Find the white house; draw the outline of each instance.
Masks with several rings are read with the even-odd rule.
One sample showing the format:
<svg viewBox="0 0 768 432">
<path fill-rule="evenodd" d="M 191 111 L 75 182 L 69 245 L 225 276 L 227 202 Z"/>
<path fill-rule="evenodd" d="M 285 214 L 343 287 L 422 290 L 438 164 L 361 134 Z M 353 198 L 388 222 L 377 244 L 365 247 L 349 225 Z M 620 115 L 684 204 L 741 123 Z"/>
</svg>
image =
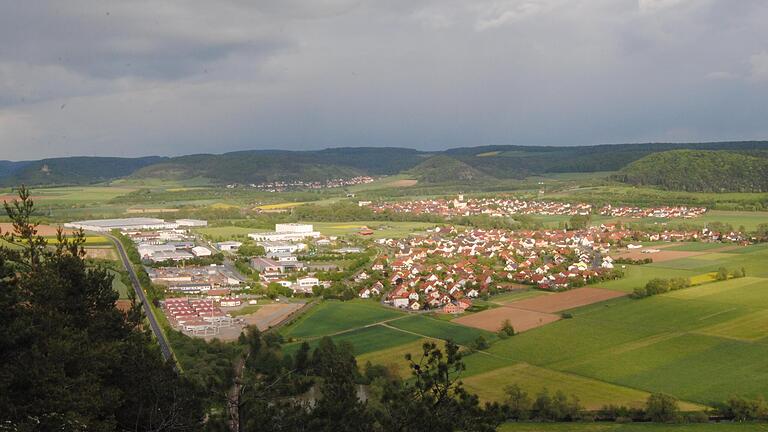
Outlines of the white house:
<svg viewBox="0 0 768 432">
<path fill-rule="evenodd" d="M 305 289 L 308 288 L 312 289 L 311 288 L 317 285 L 319 285 L 320 282 L 318 278 L 314 277 L 305 277 L 303 278 L 299 278 L 297 281 L 297 285 L 301 288 Z"/>
<path fill-rule="evenodd" d="M 225 251 L 232 252 L 238 250 L 241 245 L 242 247 L 242 242 L 234 241 L 224 241 L 226 242 L 221 242 L 217 243 L 217 246 L 220 251 Z"/>
</svg>

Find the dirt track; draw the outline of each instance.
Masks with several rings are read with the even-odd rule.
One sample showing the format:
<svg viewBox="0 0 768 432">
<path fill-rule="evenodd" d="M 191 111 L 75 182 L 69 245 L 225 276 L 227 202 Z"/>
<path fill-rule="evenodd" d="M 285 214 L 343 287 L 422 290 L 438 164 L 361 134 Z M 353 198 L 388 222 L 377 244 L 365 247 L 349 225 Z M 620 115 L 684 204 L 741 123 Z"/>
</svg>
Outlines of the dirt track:
<svg viewBox="0 0 768 432">
<path fill-rule="evenodd" d="M 253 325 L 258 326 L 259 330 L 263 331 L 279 323 L 287 316 L 291 313 L 303 307 L 303 304 L 299 303 L 274 303 L 261 306 L 255 313 L 243 316 L 244 319 L 247 325 Z"/>
</svg>

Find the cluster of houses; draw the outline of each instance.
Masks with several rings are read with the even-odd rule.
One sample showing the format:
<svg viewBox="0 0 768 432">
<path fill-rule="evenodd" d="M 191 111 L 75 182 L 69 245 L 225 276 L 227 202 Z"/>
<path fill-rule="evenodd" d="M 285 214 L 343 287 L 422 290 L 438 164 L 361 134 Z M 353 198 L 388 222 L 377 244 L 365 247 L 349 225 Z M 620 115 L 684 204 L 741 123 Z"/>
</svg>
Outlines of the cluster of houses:
<svg viewBox="0 0 768 432">
<path fill-rule="evenodd" d="M 578 231 L 553 230 L 529 231 L 487 230 L 477 229 L 460 232 L 452 227 L 437 228 L 426 235 L 399 240 L 387 240 L 383 242 L 396 253 L 385 264 L 374 263 L 382 268 L 388 268 L 388 281 L 392 288 L 384 300 L 394 306 L 413 310 L 438 309 L 451 313 L 461 312 L 472 304 L 470 299 L 492 290 L 512 289 L 522 284 L 533 285 L 543 289 L 562 290 L 580 285 L 613 269 L 613 261 L 609 254 L 610 244 L 616 237 L 606 228 L 594 228 Z M 375 295 L 383 287 L 375 284 L 360 291 L 360 298 Z"/>
<path fill-rule="evenodd" d="M 622 253 L 618 249 L 640 248 L 632 241 L 692 241 L 744 243 L 749 241 L 739 232 L 720 233 L 706 229 L 701 230 L 648 232 L 631 230 L 616 224 L 603 224 L 581 230 L 552 230 L 520 231 L 475 229 L 460 231 L 453 227 L 438 227 L 426 234 L 399 240 L 381 240 L 394 254 L 373 263 L 372 271 L 386 271 L 386 283 L 393 288 L 385 293 L 385 285 L 378 281 L 361 289 L 358 296 L 366 298 L 384 295 L 384 301 L 393 306 L 412 310 L 437 309 L 449 313 L 460 313 L 472 305 L 471 299 L 490 291 L 518 288 L 522 284 L 552 291 L 562 291 L 607 277 L 615 277 L 613 254 Z"/>
<path fill-rule="evenodd" d="M 396 202 L 390 202 L 372 203 L 368 206 L 375 212 L 380 213 L 384 212 L 430 214 L 448 217 L 453 216 L 462 216 L 487 215 L 497 217 L 502 217 L 517 214 L 555 215 L 587 215 L 591 213 L 593 207 L 589 204 L 581 203 L 574 204 L 570 203 L 540 201 L 532 201 L 504 198 L 474 198 L 466 199 L 460 194 L 456 199 L 451 200 L 443 199 L 432 199 Z"/>
<path fill-rule="evenodd" d="M 213 295 L 219 293 L 223 290 L 227 292 L 239 290 L 244 281 L 239 274 L 222 265 L 212 265 L 206 266 L 193 266 L 175 267 L 147 268 L 147 272 L 152 283 L 165 286 L 168 291 L 187 294 L 206 294 Z"/>
<path fill-rule="evenodd" d="M 168 298 L 162 302 L 162 307 L 170 323 L 176 328 L 194 335 L 214 335 L 218 334 L 221 328 L 231 327 L 235 324 L 235 320 L 231 317 L 223 312 L 213 299 L 194 299 L 183 297 L 185 298 Z M 239 305 L 240 299 L 226 298 L 219 302 L 221 306 L 224 306 L 236 303 Z"/>
<path fill-rule="evenodd" d="M 700 207 L 674 206 L 668 206 L 644 208 L 636 207 L 606 205 L 599 210 L 599 214 L 607 216 L 618 217 L 641 218 L 647 218 L 651 217 L 660 218 L 695 218 L 705 214 L 708 208 Z"/>
<path fill-rule="evenodd" d="M 505 198 L 474 198 L 465 200 L 460 194 L 456 199 L 451 200 L 443 199 L 433 199 L 397 202 L 384 202 L 378 203 L 362 202 L 358 205 L 370 207 L 374 212 L 380 213 L 385 212 L 427 214 L 433 214 L 446 217 L 457 216 L 464 216 L 487 215 L 494 217 L 503 217 L 522 214 L 537 215 L 590 215 L 593 211 L 592 204 L 542 201 L 533 201 Z M 702 207 L 668 206 L 641 208 L 635 207 L 606 205 L 598 210 L 598 214 L 616 217 L 642 218 L 646 217 L 667 218 L 695 218 L 705 213 L 707 209 Z"/>
<path fill-rule="evenodd" d="M 282 192 L 288 190 L 313 189 L 336 188 L 350 186 L 365 184 L 373 182 L 374 178 L 367 176 L 358 176 L 350 178 L 341 178 L 331 179 L 324 181 L 303 181 L 299 180 L 291 181 L 278 181 L 255 184 L 251 184 L 248 186 L 267 192 Z M 235 187 L 235 185 L 228 185 L 228 187 Z"/>
</svg>

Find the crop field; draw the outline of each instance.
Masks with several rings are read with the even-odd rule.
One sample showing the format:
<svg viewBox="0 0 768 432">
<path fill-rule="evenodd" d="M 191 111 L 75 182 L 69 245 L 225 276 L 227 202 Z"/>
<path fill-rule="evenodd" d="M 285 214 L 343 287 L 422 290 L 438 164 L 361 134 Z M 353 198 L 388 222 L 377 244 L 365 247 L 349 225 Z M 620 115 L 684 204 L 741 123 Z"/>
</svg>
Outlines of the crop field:
<svg viewBox="0 0 768 432">
<path fill-rule="evenodd" d="M 707 404 L 722 400 L 733 394 L 752 396 L 768 393 L 768 374 L 761 359 L 768 355 L 768 344 L 762 344 L 759 330 L 753 330 L 753 325 L 764 326 L 768 300 L 756 301 L 768 292 L 768 279 L 746 278 L 708 284 L 642 300 L 619 299 L 575 310 L 573 319 L 565 320 L 495 343 L 487 352 L 519 361 L 525 361 L 535 365 L 647 391 L 664 391 L 686 400 Z M 702 295 L 696 295 L 698 290 L 703 290 Z"/>
<path fill-rule="evenodd" d="M 195 231 L 208 237 L 215 239 L 219 239 L 223 240 L 227 239 L 238 238 L 242 239 L 247 238 L 247 234 L 259 231 L 259 230 L 251 228 L 247 228 L 231 226 L 224 227 L 208 227 L 195 229 Z"/>
<path fill-rule="evenodd" d="M 620 279 L 600 282 L 597 286 L 608 289 L 627 292 L 631 292 L 634 288 L 643 286 L 650 280 L 654 278 L 693 277 L 704 272 L 681 269 L 674 269 L 658 267 L 653 267 L 649 265 L 617 265 L 624 273 L 624 277 Z"/>
<path fill-rule="evenodd" d="M 353 353 L 358 356 L 364 356 L 369 353 L 382 352 L 397 347 L 410 344 L 421 339 L 418 336 L 380 325 L 371 325 L 373 326 L 362 327 L 332 336 L 335 343 L 347 343 L 351 345 Z M 288 354 L 293 354 L 298 348 L 301 342 L 288 344 L 284 346 L 284 351 Z M 315 338 L 307 341 L 313 350 L 320 342 L 320 338 Z"/>
<path fill-rule="evenodd" d="M 705 242 L 686 242 L 684 243 L 677 244 L 670 247 L 666 247 L 665 250 L 670 251 L 686 251 L 691 252 L 708 251 L 725 248 L 722 243 L 711 242 L 713 243 Z"/>
<path fill-rule="evenodd" d="M 69 204 L 80 203 L 107 202 L 113 199 L 136 190 L 136 188 L 130 187 L 88 186 L 83 186 L 79 187 L 33 188 L 33 199 L 38 200 L 40 205 L 44 207 L 48 204 L 59 203 L 64 203 Z"/>
<path fill-rule="evenodd" d="M 388 323 L 389 326 L 426 337 L 445 340 L 450 339 L 461 345 L 469 345 L 479 336 L 483 336 L 486 340 L 492 341 L 498 338 L 494 333 L 472 328 L 446 321 L 432 318 L 424 315 L 414 315 Z"/>
<path fill-rule="evenodd" d="M 505 293 L 494 295 L 489 298 L 489 302 L 500 304 L 505 304 L 513 302 L 519 300 L 552 294 L 546 291 L 533 289 L 524 289 L 526 290 Z"/>
<path fill-rule="evenodd" d="M 338 222 L 315 222 L 309 221 L 307 223 L 313 224 L 316 231 L 328 236 L 340 236 L 357 234 L 364 227 L 372 229 L 373 233 L 370 237 L 375 239 L 384 238 L 399 238 L 408 236 L 416 232 L 422 232 L 427 229 L 435 227 L 435 223 L 413 222 L 370 221 Z"/>
<path fill-rule="evenodd" d="M 411 342 L 385 349 L 366 353 L 357 357 L 358 365 L 362 366 L 367 362 L 374 364 L 383 365 L 391 369 L 396 370 L 399 375 L 404 378 L 410 376 L 409 362 L 405 359 L 406 354 L 411 354 L 415 360 L 420 356 L 423 351 L 423 344 L 434 339 L 417 339 Z M 442 345 L 438 343 L 438 346 Z"/>
<path fill-rule="evenodd" d="M 353 300 L 348 302 L 332 301 L 325 301 L 314 307 L 293 324 L 284 330 L 283 334 L 288 337 L 301 338 L 319 337 L 354 329 L 373 324 L 383 321 L 404 316 L 406 313 L 384 307 L 372 301 L 358 300 Z"/>
<path fill-rule="evenodd" d="M 505 398 L 504 387 L 515 384 L 519 386 L 533 398 L 545 388 L 552 394 L 559 390 L 568 395 L 577 394 L 581 404 L 588 409 L 595 410 L 600 409 L 607 400 L 612 400 L 614 404 L 618 404 L 633 407 L 642 407 L 650 394 L 646 392 L 619 386 L 575 375 L 538 367 L 524 363 L 518 363 L 511 366 L 472 376 L 463 379 L 466 388 L 480 397 L 484 401 L 500 401 Z M 689 404 L 682 409 L 694 407 Z"/>
</svg>

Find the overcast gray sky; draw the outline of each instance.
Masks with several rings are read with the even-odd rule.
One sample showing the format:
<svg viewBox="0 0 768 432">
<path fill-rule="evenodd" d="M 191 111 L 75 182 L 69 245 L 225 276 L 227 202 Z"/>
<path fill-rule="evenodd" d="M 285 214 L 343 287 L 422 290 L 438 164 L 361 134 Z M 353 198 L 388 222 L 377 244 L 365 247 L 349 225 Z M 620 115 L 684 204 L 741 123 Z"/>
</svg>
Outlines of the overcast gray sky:
<svg viewBox="0 0 768 432">
<path fill-rule="evenodd" d="M 264 148 L 305 149 L 345 146 L 397 146 L 431 149 L 492 144 L 561 145 L 684 140 L 768 139 L 768 0 L 176 0 L 170 1 L 0 0 L 0 158 L 13 160 L 72 155 L 171 155 Z"/>
</svg>

